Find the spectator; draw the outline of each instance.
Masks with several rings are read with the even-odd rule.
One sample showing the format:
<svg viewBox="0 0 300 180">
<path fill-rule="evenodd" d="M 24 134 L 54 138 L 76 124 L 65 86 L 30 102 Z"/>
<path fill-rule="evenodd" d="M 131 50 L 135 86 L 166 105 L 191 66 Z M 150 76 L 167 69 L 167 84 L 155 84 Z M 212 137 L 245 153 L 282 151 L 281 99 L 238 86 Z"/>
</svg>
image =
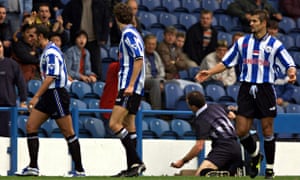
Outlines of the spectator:
<svg viewBox="0 0 300 180">
<path fill-rule="evenodd" d="M 182 53 L 183 58 L 186 61 L 189 68 L 193 67 L 197 67 L 198 66 L 195 62 L 195 61 L 189 59 L 187 55 L 183 52 L 183 48 L 186 38 L 186 36 L 184 32 L 178 31 L 176 35 L 176 39 L 175 44 L 176 48 L 181 55 Z"/>
<path fill-rule="evenodd" d="M 235 0 L 235 1 L 228 5 L 227 12 L 230 15 L 238 17 L 243 27 L 243 31 L 249 33 L 251 32 L 249 21 L 251 16 L 251 12 L 255 10 L 256 9 L 261 9 L 265 10 L 269 13 L 270 19 L 273 19 L 278 21 L 282 20 L 282 15 L 273 8 L 272 4 L 269 3 L 268 0 Z"/>
<path fill-rule="evenodd" d="M 7 20 L 6 15 L 6 7 L 2 5 L 0 5 L 0 41 L 2 41 L 2 44 L 4 48 L 4 56 L 6 57 L 10 57 L 11 53 L 11 49 L 12 33 L 10 22 Z"/>
<path fill-rule="evenodd" d="M 209 54 L 204 58 L 201 64 L 200 69 L 201 70 L 210 69 L 215 66 L 222 61 L 222 59 L 227 51 L 228 50 L 228 46 L 227 41 L 223 40 L 219 40 L 217 46 L 216 51 Z M 208 81 L 204 82 L 203 83 L 204 86 L 208 84 L 217 84 L 223 86 L 228 86 L 233 85 L 236 81 L 236 76 L 235 69 L 236 68 L 232 67 L 228 69 L 227 69 L 221 73 L 213 75 Z"/>
<path fill-rule="evenodd" d="M 29 15 L 32 9 L 32 0 L 0 0 L 0 4 L 1 4 L 7 8 L 7 18 L 11 24 L 11 26 L 12 34 L 17 31 L 20 26 L 21 26 L 21 22 L 24 15 Z"/>
<path fill-rule="evenodd" d="M 50 6 L 51 19 L 53 20 L 58 16 L 60 12 L 59 10 L 63 9 L 65 5 L 60 1 L 62 0 L 32 0 L 32 11 L 38 11 L 39 9 L 40 4 L 48 4 L 49 8 Z"/>
<path fill-rule="evenodd" d="M 171 26 L 170 27 L 166 27 L 164 31 L 164 38 L 162 42 L 160 42 L 157 48 L 157 51 L 162 59 L 165 68 L 166 76 L 166 80 L 176 79 L 180 78 L 178 72 L 181 70 L 186 70 L 188 67 L 182 53 L 181 53 L 177 50 L 175 45 L 177 29 L 175 27 Z"/>
<path fill-rule="evenodd" d="M 102 65 L 101 61 L 100 46 L 105 45 L 108 39 L 109 31 L 109 6 L 106 1 L 92 0 L 87 1 L 85 0 L 71 0 L 66 6 L 62 14 L 63 18 L 65 22 L 66 28 L 70 30 L 70 34 L 71 42 L 75 42 L 75 36 L 77 31 L 82 30 L 86 31 L 88 35 L 88 40 L 86 45 L 86 49 L 88 49 L 91 55 L 91 64 L 92 70 L 96 75 L 98 80 L 102 79 L 101 78 L 101 69 Z"/>
<path fill-rule="evenodd" d="M 185 156 L 181 159 L 171 163 L 171 166 L 175 168 L 181 168 L 185 164 L 195 157 L 203 150 L 205 142 L 208 138 L 212 140 L 212 149 L 196 171 L 195 176 L 207 176 L 205 177 L 216 176 L 220 177 L 225 176 L 234 175 L 237 173 L 237 169 L 241 166 L 242 162 L 241 151 L 240 146 L 237 140 L 237 137 L 235 129 L 232 123 L 228 117 L 228 113 L 224 109 L 223 107 L 217 104 L 206 104 L 204 96 L 200 92 L 196 91 L 192 91 L 186 96 L 186 100 L 188 107 L 192 110 L 196 117 L 193 120 L 193 125 L 195 129 L 196 137 L 196 143 Z"/>
<path fill-rule="evenodd" d="M 63 45 L 62 39 L 59 33 L 51 33 L 49 39 L 49 40 L 55 44 L 55 45 L 61 49 L 62 49 Z"/>
<path fill-rule="evenodd" d="M 199 66 L 201 63 L 203 58 L 208 54 L 214 51 L 217 45 L 217 37 L 218 35 L 217 30 L 212 27 L 213 14 L 211 11 L 207 10 L 202 10 L 201 13 L 200 17 L 200 21 L 190 27 L 187 31 L 186 37 L 186 41 L 183 48 L 184 52 L 188 55 L 191 60 L 194 60 Z"/>
<path fill-rule="evenodd" d="M 164 64 L 163 63 L 161 59 L 159 54 L 155 51 L 157 44 L 157 37 L 151 34 L 150 35 L 146 35 L 144 38 L 145 48 L 146 76 L 145 85 L 145 90 L 149 90 L 149 94 L 150 102 L 152 109 L 162 109 L 162 92 L 164 88 L 165 72 Z"/>
<path fill-rule="evenodd" d="M 281 77 L 277 79 L 274 83 L 274 85 L 276 93 L 277 98 L 276 99 L 277 105 L 285 107 L 290 103 L 293 103 L 293 95 L 295 87 L 293 84 L 288 83 L 288 78 L 287 76 L 285 77 Z"/>
<path fill-rule="evenodd" d="M 279 5 L 280 9 L 283 13 L 283 15 L 293 18 L 296 20 L 297 19 L 300 17 L 300 1 L 298 0 L 279 0 Z"/>
<path fill-rule="evenodd" d="M 274 20 L 270 20 L 269 23 L 267 30 L 269 34 L 273 36 L 278 38 L 279 34 L 279 29 L 278 22 Z"/>
<path fill-rule="evenodd" d="M 96 74 L 91 71 L 90 53 L 88 49 L 84 48 L 87 42 L 88 37 L 87 33 L 83 30 L 76 32 L 75 39 L 75 45 L 74 45 L 67 50 L 65 54 L 66 62 L 69 78 L 70 81 L 76 80 L 80 80 L 85 82 L 88 83 L 92 83 L 96 82 Z"/>
<path fill-rule="evenodd" d="M 16 90 L 15 87 L 19 88 L 18 89 L 18 93 L 20 97 L 20 107 L 26 108 L 27 106 L 26 100 L 27 98 L 26 84 L 23 77 L 22 73 L 17 63 L 14 61 L 4 56 L 4 47 L 2 43 L 2 41 L 0 41 L 0 75 L 1 73 L 0 80 L 0 85 L 1 89 L 0 96 L 0 107 L 12 107 L 16 106 L 17 98 Z M 9 137 L 10 137 L 10 119 L 11 119 L 9 111 L 0 111 L 0 118 L 1 116 L 0 125 L 0 136 Z"/>
<path fill-rule="evenodd" d="M 36 27 L 33 25 L 26 24 L 22 26 L 21 31 L 21 37 L 17 41 L 13 41 L 12 46 L 12 58 L 16 61 L 18 62 L 23 73 L 23 75 L 26 81 L 27 82 L 32 79 L 41 79 L 39 71 L 39 62 L 40 64 L 39 55 L 40 54 L 38 50 L 35 46 Z"/>
</svg>

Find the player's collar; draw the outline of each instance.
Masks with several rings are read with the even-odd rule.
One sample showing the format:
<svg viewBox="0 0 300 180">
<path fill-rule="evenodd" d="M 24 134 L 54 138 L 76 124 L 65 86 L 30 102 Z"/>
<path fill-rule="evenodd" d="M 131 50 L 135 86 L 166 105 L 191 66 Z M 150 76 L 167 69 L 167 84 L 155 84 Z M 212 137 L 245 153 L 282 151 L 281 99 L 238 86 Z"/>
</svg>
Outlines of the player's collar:
<svg viewBox="0 0 300 180">
<path fill-rule="evenodd" d="M 200 115 L 203 111 L 207 109 L 207 104 L 206 104 L 199 109 L 198 110 L 196 113 L 196 117 Z"/>
</svg>

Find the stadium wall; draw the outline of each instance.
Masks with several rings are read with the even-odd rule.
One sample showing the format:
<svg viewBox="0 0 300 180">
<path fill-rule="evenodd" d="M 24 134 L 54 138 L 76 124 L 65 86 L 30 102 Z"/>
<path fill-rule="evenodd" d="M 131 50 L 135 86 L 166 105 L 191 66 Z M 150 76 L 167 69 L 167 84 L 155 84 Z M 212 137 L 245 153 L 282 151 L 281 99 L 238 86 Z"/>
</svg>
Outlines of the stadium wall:
<svg viewBox="0 0 300 180">
<path fill-rule="evenodd" d="M 87 175 L 94 176 L 108 176 L 113 175 L 126 168 L 126 161 L 122 145 L 118 139 L 86 139 L 82 138 L 80 141 L 84 168 L 85 168 Z M 167 140 L 147 139 L 143 141 L 143 159 L 147 167 L 147 169 L 144 175 L 151 176 L 157 176 L 166 175 L 171 176 L 180 171 L 181 169 L 175 169 L 170 167 L 170 163 L 182 157 L 194 144 L 194 140 Z M 52 176 L 62 176 L 67 174 L 71 169 L 71 160 L 68 154 L 67 144 L 63 138 L 40 138 L 39 165 L 41 175 Z M 300 143 L 294 142 L 277 142 L 276 147 L 275 169 L 276 175 L 292 175 L 296 176 L 300 175 L 300 166 L 296 166 L 300 161 L 299 151 L 300 147 Z M 8 138 L 0 138 L 0 157 L 1 161 L 0 166 L 0 175 L 6 176 L 10 166 L 10 159 L 7 150 L 10 142 Z M 28 165 L 29 161 L 26 138 L 18 138 L 18 171 Z M 197 159 L 194 159 L 184 166 L 182 169 L 195 169 L 197 166 Z M 205 147 L 205 153 L 209 152 L 210 148 L 210 142 L 207 140 Z"/>
</svg>

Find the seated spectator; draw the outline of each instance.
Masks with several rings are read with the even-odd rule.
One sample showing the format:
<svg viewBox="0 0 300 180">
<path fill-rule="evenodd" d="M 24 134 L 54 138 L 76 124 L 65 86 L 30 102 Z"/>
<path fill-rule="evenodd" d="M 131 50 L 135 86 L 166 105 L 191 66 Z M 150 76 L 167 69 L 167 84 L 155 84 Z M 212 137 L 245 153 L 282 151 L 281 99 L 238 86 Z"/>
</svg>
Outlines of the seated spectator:
<svg viewBox="0 0 300 180">
<path fill-rule="evenodd" d="M 36 33 L 36 27 L 33 25 L 26 24 L 22 26 L 21 31 L 21 37 L 12 43 L 12 58 L 19 63 L 21 69 L 23 73 L 25 81 L 27 82 L 32 79 L 40 79 L 39 66 L 40 61 L 39 58 L 39 53 L 38 48 L 35 47 L 36 36 L 35 31 Z"/>
<path fill-rule="evenodd" d="M 217 45 L 217 41 L 218 33 L 216 29 L 212 27 L 213 16 L 213 12 L 208 10 L 202 10 L 200 16 L 200 21 L 191 26 L 187 31 L 186 36 L 186 41 L 183 48 L 184 51 L 188 56 L 191 60 L 194 60 L 199 66 L 201 63 L 203 58 L 208 54 L 214 51 Z"/>
<path fill-rule="evenodd" d="M 279 35 L 279 29 L 278 22 L 274 20 L 270 20 L 269 22 L 269 26 L 268 26 L 267 30 L 269 34 L 275 37 L 278 37 Z"/>
<path fill-rule="evenodd" d="M 283 13 L 283 15 L 290 17 L 295 19 L 295 20 L 300 17 L 300 1 L 298 0 L 279 0 L 279 5 L 280 9 Z"/>
<path fill-rule="evenodd" d="M 75 39 L 75 45 L 72 46 L 68 49 L 67 50 L 65 54 L 66 63 L 68 71 L 70 81 L 76 80 L 80 80 L 88 83 L 92 83 L 96 82 L 96 75 L 91 70 L 90 54 L 88 50 L 85 47 L 85 46 L 87 42 L 88 36 L 86 32 L 82 30 L 81 30 L 76 34 Z"/>
<path fill-rule="evenodd" d="M 182 53 L 176 49 L 175 43 L 177 30 L 175 27 L 171 26 L 165 29 L 164 34 L 164 38 L 162 42 L 160 42 L 157 48 L 157 51 L 162 59 L 165 69 L 166 75 L 166 79 L 169 80 L 173 79 L 177 79 L 180 77 L 179 76 L 178 72 L 182 70 L 187 70 L 188 68 L 186 61 L 185 61 L 183 53 Z"/>
<path fill-rule="evenodd" d="M 288 82 L 288 77 L 280 77 L 274 82 L 275 92 L 276 90 L 277 100 L 276 98 L 277 105 L 285 107 L 290 103 L 293 103 L 293 96 L 294 90 L 295 88 L 293 84 L 289 83 Z"/>
<path fill-rule="evenodd" d="M 149 90 L 149 94 L 150 102 L 152 109 L 162 109 L 162 97 L 161 95 L 164 88 L 165 73 L 165 69 L 162 61 L 159 55 L 155 50 L 157 45 L 157 37 L 151 34 L 150 35 L 146 35 L 144 38 L 145 48 L 145 53 L 146 71 L 145 90 Z"/>
<path fill-rule="evenodd" d="M 256 9 L 263 9 L 269 12 L 270 19 L 276 20 L 278 21 L 282 20 L 282 15 L 273 8 L 272 4 L 269 3 L 268 0 L 234 0 L 234 2 L 230 3 L 227 8 L 227 13 L 230 15 L 238 17 L 243 27 L 243 31 L 248 33 L 251 32 L 250 28 L 249 19 L 251 16 L 251 12 L 255 10 Z"/>
<path fill-rule="evenodd" d="M 195 67 L 199 66 L 194 61 L 190 59 L 189 59 L 187 55 L 183 52 L 183 48 L 186 38 L 185 33 L 180 31 L 178 31 L 176 35 L 176 40 L 175 42 L 176 48 L 178 51 L 178 52 L 182 53 L 183 60 L 184 58 L 187 63 L 188 67 L 188 68 Z"/>
<path fill-rule="evenodd" d="M 228 49 L 228 46 L 227 41 L 223 40 L 219 40 L 217 46 L 216 51 L 209 54 L 204 58 L 199 69 L 202 70 L 210 69 L 215 66 L 220 62 L 221 62 Z M 223 86 L 228 86 L 233 85 L 236 81 L 236 75 L 234 67 L 231 68 L 226 70 L 220 73 L 213 75 L 210 80 L 207 81 L 202 84 L 205 86 L 208 84 L 217 84 Z"/>
<path fill-rule="evenodd" d="M 0 4 L 0 42 L 1 40 L 4 48 L 4 55 L 5 57 L 9 57 L 11 56 L 11 52 L 12 34 L 12 28 L 9 21 L 7 20 L 6 15 L 6 7 Z"/>
</svg>

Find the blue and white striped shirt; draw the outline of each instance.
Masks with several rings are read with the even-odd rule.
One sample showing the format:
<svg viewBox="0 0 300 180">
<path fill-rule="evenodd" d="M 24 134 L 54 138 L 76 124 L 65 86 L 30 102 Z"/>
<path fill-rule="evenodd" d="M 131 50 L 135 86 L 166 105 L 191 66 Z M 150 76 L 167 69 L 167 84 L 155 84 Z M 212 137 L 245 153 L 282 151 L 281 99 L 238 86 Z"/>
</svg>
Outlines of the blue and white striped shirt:
<svg viewBox="0 0 300 180">
<path fill-rule="evenodd" d="M 47 77 L 45 76 L 50 76 L 55 77 L 55 81 L 54 81 L 50 84 L 49 89 L 60 88 L 61 88 L 66 86 L 68 77 L 67 70 L 64 59 L 63 58 L 63 54 L 59 48 L 53 43 L 49 42 L 43 51 L 43 52 L 40 58 L 40 67 L 41 75 L 43 80 Z"/>
<path fill-rule="evenodd" d="M 240 38 L 234 44 L 225 55 L 222 60 L 224 65 L 227 67 L 232 67 L 238 64 L 241 72 L 239 77 L 240 81 L 244 82 L 255 83 L 274 83 L 276 78 L 276 74 L 280 71 L 285 73 L 289 67 L 296 66 L 292 58 L 281 42 L 275 38 L 267 34 L 261 39 L 256 39 L 253 34 L 250 34 Z"/>
<path fill-rule="evenodd" d="M 134 61 L 137 59 L 142 58 L 143 62 L 143 65 L 141 70 L 134 85 L 134 93 L 141 95 L 143 95 L 144 91 L 145 71 L 144 49 L 144 43 L 142 38 L 135 28 L 131 25 L 127 25 L 122 31 L 122 37 L 119 46 L 119 57 L 120 65 L 119 78 L 118 80 L 119 84 L 118 89 L 125 89 L 128 87 L 133 71 Z"/>
</svg>

